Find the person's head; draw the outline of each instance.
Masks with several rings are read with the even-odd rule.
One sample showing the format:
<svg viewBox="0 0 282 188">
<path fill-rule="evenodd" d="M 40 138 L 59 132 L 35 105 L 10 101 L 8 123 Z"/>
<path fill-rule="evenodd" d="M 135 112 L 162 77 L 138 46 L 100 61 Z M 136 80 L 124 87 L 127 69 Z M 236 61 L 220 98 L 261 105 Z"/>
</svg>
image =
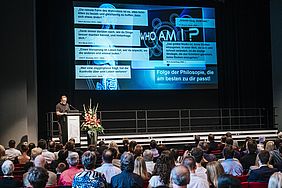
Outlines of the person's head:
<svg viewBox="0 0 282 188">
<path fill-rule="evenodd" d="M 118 153 L 116 149 L 114 148 L 107 148 L 112 152 L 113 158 L 113 159 L 117 159 L 118 157 Z"/>
<path fill-rule="evenodd" d="M 145 162 L 143 158 L 144 157 L 139 156 L 135 159 L 134 164 L 134 173 L 137 174 L 142 177 L 143 180 L 148 180 L 149 178 L 147 172 L 147 170 Z"/>
<path fill-rule="evenodd" d="M 240 180 L 228 174 L 223 174 L 218 177 L 218 186 L 216 187 L 221 188 L 240 188 L 242 187 L 241 182 Z"/>
<path fill-rule="evenodd" d="M 211 161 L 213 162 L 209 162 L 206 166 L 207 173 L 208 179 L 208 180 L 210 183 L 211 184 L 215 187 L 217 187 L 218 182 L 218 178 L 219 176 L 224 174 L 224 170 L 223 167 L 220 162 L 216 161 Z"/>
<path fill-rule="evenodd" d="M 32 149 L 31 152 L 31 159 L 33 160 L 38 156 L 42 154 L 42 149 L 38 147 L 36 147 Z"/>
<path fill-rule="evenodd" d="M 100 141 L 98 144 L 99 147 L 103 147 L 106 146 L 105 142 L 104 141 Z"/>
<path fill-rule="evenodd" d="M 42 150 L 47 149 L 47 144 L 46 140 L 42 139 L 41 138 L 38 142 L 38 148 L 39 146 Z"/>
<path fill-rule="evenodd" d="M 90 151 L 95 152 L 97 148 L 96 149 L 96 145 L 92 144 L 89 145 L 87 150 Z"/>
<path fill-rule="evenodd" d="M 198 148 L 193 148 L 191 152 L 191 154 L 195 159 L 196 163 L 200 163 L 203 157 L 203 153 L 202 149 Z"/>
<path fill-rule="evenodd" d="M 124 152 L 121 156 L 120 161 L 121 165 L 121 169 L 122 171 L 133 172 L 134 168 L 134 157 L 132 153 L 128 152 Z"/>
<path fill-rule="evenodd" d="M 234 151 L 232 145 L 227 145 L 223 150 L 223 154 L 225 159 L 229 159 L 234 157 Z"/>
<path fill-rule="evenodd" d="M 33 188 L 45 188 L 46 185 L 48 181 L 49 175 L 46 169 L 45 169 L 41 167 L 32 167 L 28 172 L 27 178 L 29 182 Z"/>
<path fill-rule="evenodd" d="M 227 137 L 226 140 L 226 144 L 229 145 L 233 145 L 233 139 L 231 137 Z"/>
<path fill-rule="evenodd" d="M 7 161 L 3 161 L 5 162 L 3 163 L 1 169 L 2 167 L 2 171 L 4 175 L 9 175 L 7 176 L 12 175 L 13 172 L 15 168 L 13 162 L 9 160 L 5 160 Z"/>
<path fill-rule="evenodd" d="M 26 153 L 28 150 L 29 149 L 27 144 L 22 144 L 21 147 L 21 151 L 22 153 Z"/>
<path fill-rule="evenodd" d="M 156 149 L 157 148 L 157 144 L 156 140 L 151 140 L 150 143 L 150 148 L 152 149 Z"/>
<path fill-rule="evenodd" d="M 15 140 L 10 140 L 8 144 L 9 146 L 9 148 L 15 148 L 16 143 Z"/>
<path fill-rule="evenodd" d="M 55 145 L 56 145 L 55 141 L 51 140 L 50 142 L 49 140 L 49 149 L 53 151 L 55 151 Z"/>
<path fill-rule="evenodd" d="M 275 145 L 273 141 L 269 141 L 266 143 L 265 150 L 269 151 L 273 151 L 275 149 Z"/>
<path fill-rule="evenodd" d="M 96 161 L 96 157 L 95 153 L 90 151 L 87 151 L 83 153 L 82 158 L 82 163 L 85 169 L 90 170 L 94 169 Z"/>
<path fill-rule="evenodd" d="M 214 135 L 213 134 L 209 134 L 208 136 L 208 140 L 209 142 L 213 142 L 214 140 Z"/>
<path fill-rule="evenodd" d="M 66 104 L 67 102 L 67 97 L 64 95 L 62 95 L 61 98 L 61 102 L 62 104 Z"/>
<path fill-rule="evenodd" d="M 39 167 L 40 167 L 44 168 L 46 163 L 46 159 L 42 156 L 44 155 L 39 155 L 35 158 L 34 162 L 34 166 Z"/>
<path fill-rule="evenodd" d="M 72 141 L 68 141 L 65 145 L 65 149 L 68 151 L 74 151 L 75 149 L 75 143 Z"/>
<path fill-rule="evenodd" d="M 68 155 L 67 159 L 66 159 L 69 165 L 72 166 L 77 166 L 79 162 L 79 156 L 77 152 L 70 152 Z"/>
<path fill-rule="evenodd" d="M 103 162 L 106 163 L 112 163 L 114 156 L 113 157 L 113 153 L 110 149 L 106 149 L 103 151 L 102 158 Z"/>
<path fill-rule="evenodd" d="M 269 180 L 268 184 L 268 188 L 281 188 L 282 186 L 282 173 L 280 172 L 274 172 L 276 173 L 272 174 Z"/>
<path fill-rule="evenodd" d="M 232 138 L 232 133 L 228 132 L 224 135 L 227 137 Z"/>
<path fill-rule="evenodd" d="M 129 141 L 128 138 L 123 138 L 122 142 L 124 146 L 128 146 L 129 145 Z"/>
<path fill-rule="evenodd" d="M 57 152 L 63 149 L 63 144 L 61 143 L 56 143 L 55 148 L 56 153 Z"/>
<path fill-rule="evenodd" d="M 118 146 L 116 142 L 112 141 L 111 143 L 110 141 L 109 148 L 115 148 L 119 156 L 119 150 Z"/>
<path fill-rule="evenodd" d="M 183 165 L 187 168 L 189 169 L 190 173 L 195 173 L 196 167 L 197 169 L 196 162 L 196 161 L 194 157 L 192 156 L 188 156 L 190 155 L 186 156 L 185 156 L 182 162 L 182 166 Z"/>
<path fill-rule="evenodd" d="M 256 152 L 257 148 L 257 144 L 252 140 L 248 140 L 247 143 L 247 147 L 250 154 L 254 154 Z"/>
<path fill-rule="evenodd" d="M 261 150 L 258 155 L 259 160 L 261 164 L 267 164 L 269 161 L 270 156 L 269 152 L 265 150 Z"/>
<path fill-rule="evenodd" d="M 153 159 L 153 155 L 151 150 L 147 149 L 143 152 L 143 157 L 145 161 L 152 161 Z"/>
<path fill-rule="evenodd" d="M 173 187 L 181 187 L 186 188 L 188 183 L 190 182 L 190 173 L 188 169 L 184 166 L 183 165 L 179 165 L 179 166 L 174 167 L 171 172 L 171 179 Z"/>
<path fill-rule="evenodd" d="M 129 147 L 130 148 L 128 148 L 130 152 L 132 152 L 133 154 L 134 149 L 137 144 L 137 142 L 133 140 L 131 142 L 130 140 Z"/>
<path fill-rule="evenodd" d="M 224 134 L 221 138 L 221 143 L 226 143 L 226 136 Z"/>
<path fill-rule="evenodd" d="M 139 156 L 141 156 L 143 152 L 143 147 L 139 144 L 137 144 L 134 149 L 134 155 Z"/>
<path fill-rule="evenodd" d="M 198 147 L 204 151 L 206 151 L 210 148 L 209 147 L 208 143 L 204 141 L 200 141 L 198 145 Z"/>
</svg>

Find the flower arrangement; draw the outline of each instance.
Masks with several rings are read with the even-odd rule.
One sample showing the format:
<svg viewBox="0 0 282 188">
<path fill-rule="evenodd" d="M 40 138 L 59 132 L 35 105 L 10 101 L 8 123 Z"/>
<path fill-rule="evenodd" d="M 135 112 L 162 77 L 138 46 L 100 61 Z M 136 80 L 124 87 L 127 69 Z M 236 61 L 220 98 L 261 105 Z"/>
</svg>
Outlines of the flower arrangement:
<svg viewBox="0 0 282 188">
<path fill-rule="evenodd" d="M 90 98 L 90 103 L 88 108 L 85 107 L 85 104 L 83 104 L 84 111 L 83 115 L 84 119 L 84 121 L 81 126 L 81 130 L 83 131 L 87 131 L 89 135 L 90 136 L 97 133 L 103 133 L 104 129 L 101 124 L 100 121 L 101 120 L 97 118 L 97 114 L 98 104 L 92 108 L 91 105 L 91 100 Z"/>
</svg>

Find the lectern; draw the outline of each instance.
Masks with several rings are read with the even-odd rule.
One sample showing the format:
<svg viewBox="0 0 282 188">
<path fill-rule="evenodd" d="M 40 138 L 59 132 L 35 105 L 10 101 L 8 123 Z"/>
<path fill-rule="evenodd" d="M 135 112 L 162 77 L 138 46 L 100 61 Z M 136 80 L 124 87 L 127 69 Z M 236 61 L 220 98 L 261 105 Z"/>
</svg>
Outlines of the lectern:
<svg viewBox="0 0 282 188">
<path fill-rule="evenodd" d="M 66 115 L 67 117 L 67 123 L 68 137 L 68 141 L 70 138 L 74 138 L 76 144 L 80 143 L 80 119 L 81 113 L 80 113 L 77 111 L 71 111 Z"/>
</svg>

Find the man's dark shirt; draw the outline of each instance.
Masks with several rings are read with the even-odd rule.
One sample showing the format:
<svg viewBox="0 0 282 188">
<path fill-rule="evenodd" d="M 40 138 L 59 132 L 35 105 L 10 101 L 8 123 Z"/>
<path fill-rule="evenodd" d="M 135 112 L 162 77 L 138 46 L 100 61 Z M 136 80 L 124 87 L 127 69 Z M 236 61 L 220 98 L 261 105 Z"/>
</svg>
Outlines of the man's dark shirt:
<svg viewBox="0 0 282 188">
<path fill-rule="evenodd" d="M 19 181 L 11 177 L 4 177 L 4 178 L 0 180 L 0 187 L 3 188 L 13 188 L 22 187 L 22 183 Z"/>
<path fill-rule="evenodd" d="M 278 171 L 278 169 L 274 168 L 270 168 L 266 166 L 263 166 L 258 169 L 252 170 L 251 170 L 250 174 L 248 178 L 248 181 L 251 182 L 268 182 L 270 177 L 273 173 Z"/>
<path fill-rule="evenodd" d="M 125 171 L 122 171 L 121 173 L 112 177 L 111 182 L 112 188 L 143 188 L 144 181 L 143 180 L 140 176 L 134 173 Z"/>
<path fill-rule="evenodd" d="M 254 166 L 256 161 L 257 154 L 255 153 L 252 153 L 248 154 L 242 157 L 240 161 L 243 167 L 244 171 L 248 172 L 247 171 L 249 170 L 250 166 Z"/>
<path fill-rule="evenodd" d="M 67 102 L 66 104 L 58 103 L 56 106 L 56 112 L 59 111 L 60 113 L 69 112 L 70 110 L 69 104 Z"/>
</svg>

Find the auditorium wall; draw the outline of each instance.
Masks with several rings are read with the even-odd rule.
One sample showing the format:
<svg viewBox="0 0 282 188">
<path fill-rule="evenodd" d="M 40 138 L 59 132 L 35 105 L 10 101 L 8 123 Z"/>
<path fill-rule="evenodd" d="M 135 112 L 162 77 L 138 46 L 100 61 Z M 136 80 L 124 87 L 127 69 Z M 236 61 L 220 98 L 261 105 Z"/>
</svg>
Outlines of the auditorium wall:
<svg viewBox="0 0 282 188">
<path fill-rule="evenodd" d="M 0 95 L 0 143 L 6 147 L 9 139 L 15 139 L 17 143 L 26 136 L 28 136 L 28 141 L 37 143 L 38 126 L 37 125 L 37 103 L 36 70 L 35 31 L 34 0 L 26 0 L 24 1 L 16 1 L 16 6 L 14 1 L 5 1 L 1 2 L 1 43 L 0 42 L 1 50 L 0 86 L 1 90 Z"/>
<path fill-rule="evenodd" d="M 270 1 L 271 23 L 271 31 L 272 53 L 272 61 L 273 83 L 273 102 L 274 106 L 276 109 L 276 123 L 280 131 L 281 129 L 282 131 L 282 73 L 281 75 L 282 67 L 282 59 L 281 55 L 282 49 L 282 40 L 281 36 L 282 30 L 282 1 L 280 0 L 272 0 Z"/>
</svg>

